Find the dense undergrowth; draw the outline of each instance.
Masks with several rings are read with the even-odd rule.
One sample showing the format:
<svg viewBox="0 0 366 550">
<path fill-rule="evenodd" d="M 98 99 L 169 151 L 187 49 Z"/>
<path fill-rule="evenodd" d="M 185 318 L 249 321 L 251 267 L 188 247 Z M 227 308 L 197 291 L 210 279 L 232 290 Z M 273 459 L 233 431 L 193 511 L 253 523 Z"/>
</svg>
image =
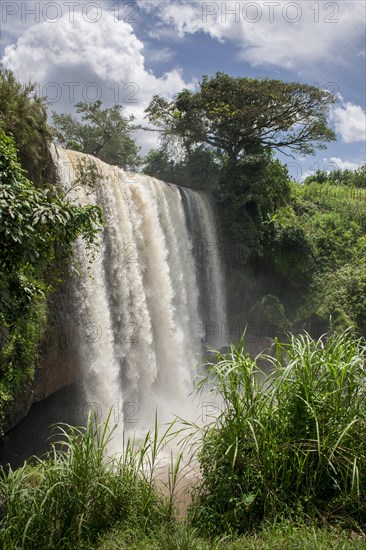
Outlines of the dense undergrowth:
<svg viewBox="0 0 366 550">
<path fill-rule="evenodd" d="M 366 197 L 366 190 L 339 185 L 311 183 L 302 187 L 297 186 L 293 209 L 297 217 L 297 223 L 304 233 L 311 252 L 311 259 L 306 270 L 311 270 L 308 288 L 305 293 L 298 316 L 305 319 L 317 318 L 323 329 L 326 325 L 326 320 L 332 315 L 334 323 L 342 330 L 352 324 L 361 334 L 366 335 Z"/>
<path fill-rule="evenodd" d="M 202 428 L 186 422 L 177 430 L 174 423 L 159 440 L 157 428 L 139 445 L 132 441 L 124 441 L 120 458 L 111 458 L 105 455 L 110 436 L 107 427 L 98 428 L 91 418 L 85 429 L 67 427 L 62 430 L 64 443 L 53 448 L 48 458 L 15 470 L 2 470 L 0 485 L 0 539 L 4 548 L 40 549 L 97 548 L 106 550 L 121 548 L 171 549 L 220 548 L 362 548 L 366 513 L 366 426 L 365 371 L 366 345 L 347 332 L 314 340 L 307 334 L 292 338 L 289 344 L 277 344 L 277 353 L 266 375 L 246 353 L 241 342 L 224 355 L 218 353 L 215 361 L 208 365 L 207 376 L 198 382 L 197 391 L 207 386 L 223 400 L 222 413 Z M 159 470 L 159 453 L 174 431 L 181 437 L 184 427 L 190 434 L 182 439 L 197 457 L 201 473 L 192 489 L 193 501 L 187 517 L 183 522 L 175 519 L 173 500 L 180 458 L 171 464 L 168 488 L 163 497 L 155 483 Z"/>
<path fill-rule="evenodd" d="M 242 283 L 234 281 L 238 288 L 237 294 L 233 293 L 232 308 L 240 303 L 243 316 L 252 323 L 256 323 L 257 331 L 264 333 L 264 326 L 271 326 L 270 336 L 278 335 L 282 337 L 289 328 L 294 332 L 305 329 L 316 337 L 329 330 L 329 319 L 332 318 L 332 327 L 341 331 L 352 325 L 358 334 L 366 336 L 366 189 L 336 184 L 329 181 L 322 183 L 312 181 L 303 185 L 292 183 L 290 197 L 286 205 L 278 208 L 272 220 L 267 224 L 264 256 L 237 270 L 242 278 Z"/>
</svg>

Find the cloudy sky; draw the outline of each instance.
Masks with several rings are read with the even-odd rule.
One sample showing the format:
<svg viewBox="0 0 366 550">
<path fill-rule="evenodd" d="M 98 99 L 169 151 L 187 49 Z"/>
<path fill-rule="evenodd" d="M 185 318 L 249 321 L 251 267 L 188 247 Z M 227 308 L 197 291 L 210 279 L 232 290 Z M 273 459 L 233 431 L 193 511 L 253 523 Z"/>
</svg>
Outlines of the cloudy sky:
<svg viewBox="0 0 366 550">
<path fill-rule="evenodd" d="M 107 107 L 118 102 L 140 122 L 144 122 L 144 110 L 153 94 L 173 95 L 185 87 L 194 89 L 202 75 L 222 71 L 234 76 L 266 77 L 306 83 L 330 90 L 337 95 L 338 101 L 330 114 L 330 123 L 337 133 L 337 141 L 313 157 L 291 159 L 283 157 L 293 175 L 300 180 L 317 169 L 354 168 L 366 160 L 365 80 L 366 46 L 365 40 L 366 3 L 362 0 L 310 0 L 202 1 L 185 0 L 87 1 L 2 1 L 0 56 L 4 65 L 12 69 L 20 80 L 36 82 L 40 92 L 49 98 L 51 111 L 74 113 L 74 103 L 100 98 Z M 141 131 L 136 137 L 144 153 L 156 145 L 156 134 Z"/>
</svg>

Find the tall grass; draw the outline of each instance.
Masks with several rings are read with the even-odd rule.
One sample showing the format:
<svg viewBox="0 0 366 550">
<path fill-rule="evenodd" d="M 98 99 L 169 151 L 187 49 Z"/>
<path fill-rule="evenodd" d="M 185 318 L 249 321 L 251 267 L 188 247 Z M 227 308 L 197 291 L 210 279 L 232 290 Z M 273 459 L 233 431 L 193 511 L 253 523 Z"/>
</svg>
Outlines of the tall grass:
<svg viewBox="0 0 366 550">
<path fill-rule="evenodd" d="M 199 458 L 202 480 L 192 511 L 193 522 L 210 533 L 227 532 L 246 532 L 256 527 L 263 521 L 307 516 L 313 519 L 355 522 L 364 525 L 366 516 L 366 429 L 365 344 L 347 332 L 315 340 L 307 334 L 292 338 L 288 344 L 276 343 L 276 358 L 270 358 L 271 369 L 266 378 L 245 352 L 243 340 L 236 346 L 232 345 L 229 354 L 217 354 L 217 360 L 208 365 L 208 374 L 198 385 L 198 391 L 207 386 L 220 396 L 224 404 L 223 411 L 212 424 L 203 428 Z"/>
<path fill-rule="evenodd" d="M 63 436 L 62 444 L 53 445 L 51 455 L 45 460 L 38 460 L 34 467 L 25 463 L 19 470 L 0 471 L 0 547 L 8 549 L 41 550 L 87 548 L 97 539 L 100 534 L 116 525 L 129 530 L 137 529 L 142 535 L 169 521 L 169 504 L 162 500 L 154 486 L 154 468 L 157 454 L 161 445 L 157 432 L 149 433 L 142 445 L 137 446 L 133 440 L 124 441 L 122 454 L 119 459 L 106 457 L 105 451 L 112 434 L 107 423 L 100 427 L 90 416 L 86 428 L 65 427 L 60 429 Z"/>
<path fill-rule="evenodd" d="M 112 433 L 106 425 L 100 426 L 90 417 L 86 428 L 60 427 L 63 443 L 54 444 L 50 456 L 31 466 L 26 463 L 16 471 L 0 469 L 0 547 L 8 550 L 73 549 L 129 547 L 164 548 L 198 548 L 219 547 L 223 536 L 250 532 L 270 523 L 283 522 L 290 525 L 308 518 L 313 521 L 365 527 L 366 513 L 366 432 L 365 343 L 346 332 L 315 340 L 306 334 L 291 338 L 287 344 L 276 343 L 276 358 L 268 358 L 272 366 L 266 376 L 245 352 L 243 341 L 209 363 L 207 374 L 198 385 L 197 390 L 209 389 L 218 394 L 223 404 L 222 411 L 209 426 L 199 427 L 198 456 L 201 475 L 190 512 L 189 523 L 173 524 L 174 498 L 183 463 L 182 454 L 171 460 L 165 499 L 160 495 L 155 484 L 162 449 L 171 436 L 183 435 L 184 427 L 173 433 L 173 422 L 159 438 L 157 419 L 154 427 L 139 445 L 131 438 L 123 442 L 122 454 L 118 459 L 105 456 Z M 210 541 L 201 538 L 205 533 L 217 538 Z"/>
</svg>

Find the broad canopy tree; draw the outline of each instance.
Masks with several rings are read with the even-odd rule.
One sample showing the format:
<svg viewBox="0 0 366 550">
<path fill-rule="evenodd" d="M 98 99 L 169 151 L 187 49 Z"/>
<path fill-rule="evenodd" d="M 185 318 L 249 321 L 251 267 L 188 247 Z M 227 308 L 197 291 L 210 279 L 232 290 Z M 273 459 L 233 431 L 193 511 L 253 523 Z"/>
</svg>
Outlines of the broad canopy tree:
<svg viewBox="0 0 366 550">
<path fill-rule="evenodd" d="M 53 122 L 56 135 L 60 143 L 65 147 L 93 155 L 110 164 L 119 166 L 124 169 L 134 169 L 140 164 L 139 149 L 131 135 L 133 129 L 132 125 L 133 117 L 125 117 L 122 113 L 122 108 L 119 104 L 109 108 L 102 108 L 102 102 L 98 100 L 92 103 L 80 102 L 76 105 L 77 113 L 81 114 L 81 121 L 68 114 L 59 114 L 53 113 Z"/>
<path fill-rule="evenodd" d="M 183 90 L 173 100 L 169 101 L 158 95 L 154 96 L 146 111 L 148 119 L 160 129 L 163 141 L 175 137 L 179 137 L 187 151 L 198 144 L 205 144 L 219 153 L 225 155 L 230 162 L 236 164 L 246 157 L 259 152 L 263 147 L 289 153 L 313 154 L 316 148 L 325 148 L 325 143 L 335 139 L 334 132 L 328 128 L 326 119 L 329 107 L 336 100 L 330 92 L 305 84 L 283 82 L 279 80 L 244 78 L 234 78 L 220 72 L 212 77 L 204 76 L 198 91 Z"/>
<path fill-rule="evenodd" d="M 179 140 L 188 160 L 197 149 L 203 149 L 215 156 L 218 167 L 219 175 L 216 198 L 220 205 L 223 227 L 229 238 L 237 240 L 246 247 L 248 258 L 252 253 L 257 256 L 268 244 L 269 221 L 279 207 L 287 201 L 290 190 L 290 180 L 286 167 L 273 160 L 273 151 L 277 150 L 291 156 L 295 154 L 313 154 L 317 148 L 325 148 L 325 144 L 335 139 L 334 133 L 327 125 L 327 115 L 330 106 L 336 99 L 328 92 L 306 84 L 284 82 L 277 80 L 245 78 L 235 78 L 222 73 L 218 73 L 212 77 L 204 76 L 197 91 L 184 90 L 170 101 L 160 96 L 154 96 L 146 111 L 147 118 L 161 133 L 162 150 L 169 150 L 170 143 Z"/>
</svg>

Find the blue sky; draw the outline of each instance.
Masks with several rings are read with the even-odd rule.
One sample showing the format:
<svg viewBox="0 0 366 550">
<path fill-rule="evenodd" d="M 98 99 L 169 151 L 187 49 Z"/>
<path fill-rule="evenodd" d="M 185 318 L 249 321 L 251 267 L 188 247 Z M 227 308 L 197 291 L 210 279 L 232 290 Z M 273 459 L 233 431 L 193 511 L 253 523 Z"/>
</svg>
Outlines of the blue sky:
<svg viewBox="0 0 366 550">
<path fill-rule="evenodd" d="M 229 2 L 142 0 L 118 2 L 59 1 L 55 2 L 3 1 L 1 7 L 1 55 L 3 63 L 14 71 L 20 80 L 37 82 L 41 92 L 53 99 L 50 109 L 59 112 L 73 112 L 76 101 L 100 98 L 106 106 L 118 101 L 124 105 L 126 113 L 134 114 L 138 122 L 144 122 L 144 111 L 154 93 L 170 97 L 185 87 L 194 88 L 203 75 L 222 71 L 234 76 L 264 77 L 304 82 L 336 92 L 338 101 L 330 114 L 330 123 L 337 133 L 337 140 L 314 157 L 292 159 L 283 157 L 293 175 L 300 179 L 318 169 L 357 167 L 366 157 L 365 84 L 366 45 L 365 40 L 366 4 L 363 0 L 325 1 L 300 0 L 296 1 L 272 0 Z M 150 132 L 139 132 L 136 137 L 144 153 L 157 145 L 157 136 Z"/>
</svg>

